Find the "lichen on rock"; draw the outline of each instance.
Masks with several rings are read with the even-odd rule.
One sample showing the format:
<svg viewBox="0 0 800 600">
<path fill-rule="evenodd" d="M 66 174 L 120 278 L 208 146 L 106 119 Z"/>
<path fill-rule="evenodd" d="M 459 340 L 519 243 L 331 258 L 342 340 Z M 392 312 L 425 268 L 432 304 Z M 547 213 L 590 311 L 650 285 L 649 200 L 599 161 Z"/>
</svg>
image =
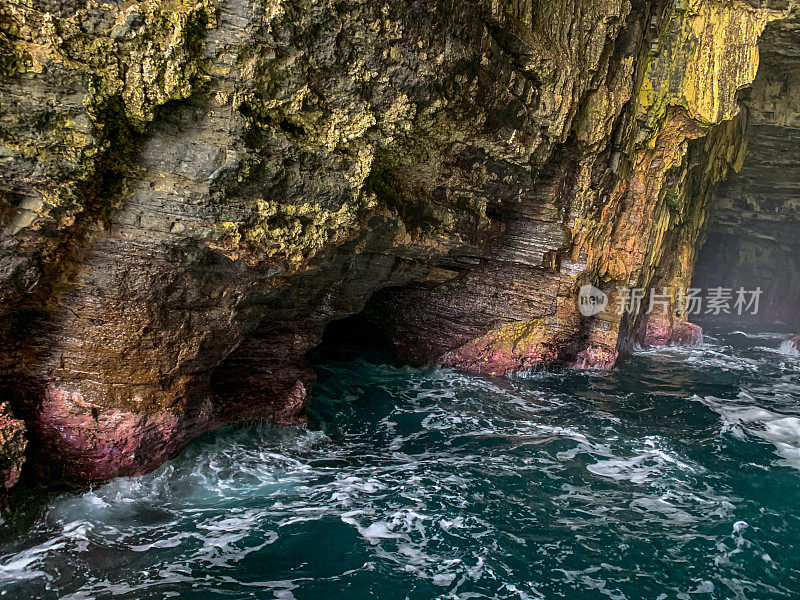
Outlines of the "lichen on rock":
<svg viewBox="0 0 800 600">
<path fill-rule="evenodd" d="M 752 83 L 759 65 L 759 37 L 777 23 L 797 21 L 796 8 L 740 0 L 511 2 L 498 0 L 406 4 L 369 0 L 146 0 L 120 5 L 99 0 L 24 0 L 0 5 L 0 316 L 0 386 L 33 436 L 30 463 L 69 480 L 99 479 L 151 470 L 200 432 L 245 418 L 302 423 L 314 376 L 304 356 L 319 343 L 329 322 L 358 313 L 384 333 L 405 363 L 438 364 L 493 375 L 558 362 L 582 368 L 612 368 L 634 344 L 689 342 L 699 334 L 682 313 L 661 319 L 604 313 L 586 318 L 577 310 L 577 289 L 591 283 L 612 297 L 623 287 L 679 288 L 690 282 L 716 184 L 742 166 L 750 121 L 739 108 L 741 90 Z M 772 97 L 764 86 L 763 114 Z"/>
</svg>

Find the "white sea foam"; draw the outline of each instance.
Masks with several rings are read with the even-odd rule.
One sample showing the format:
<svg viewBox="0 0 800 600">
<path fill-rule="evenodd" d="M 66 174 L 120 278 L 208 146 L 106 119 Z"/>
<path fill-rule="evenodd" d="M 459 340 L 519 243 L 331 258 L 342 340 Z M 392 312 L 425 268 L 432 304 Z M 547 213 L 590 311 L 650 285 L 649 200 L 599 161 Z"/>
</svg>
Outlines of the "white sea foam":
<svg viewBox="0 0 800 600">
<path fill-rule="evenodd" d="M 669 466 L 685 470 L 691 470 L 689 466 L 667 453 L 657 449 L 646 450 L 635 456 L 627 458 L 617 458 L 601 460 L 586 467 L 593 474 L 618 481 L 627 481 L 637 484 L 644 484 L 662 476 L 664 469 Z"/>
<path fill-rule="evenodd" d="M 738 521 L 733 524 L 733 531 L 734 533 L 738 533 L 749 527 L 748 523 L 744 521 Z"/>
<path fill-rule="evenodd" d="M 786 337 L 786 333 L 776 332 L 755 332 L 757 333 L 740 331 L 735 331 L 730 334 L 733 335 L 738 335 L 749 339 L 766 340 L 774 340 L 781 339 Z"/>
<path fill-rule="evenodd" d="M 669 346 L 641 349 L 635 353 L 642 355 L 656 357 L 666 362 L 679 363 L 691 366 L 696 368 L 726 371 L 756 371 L 761 364 L 758 360 L 735 353 L 728 347 L 718 345 L 714 343 L 703 342 L 702 344 L 694 346 Z"/>
<path fill-rule="evenodd" d="M 712 397 L 703 398 L 695 396 L 694 399 L 698 400 L 719 414 L 722 419 L 725 430 L 743 439 L 743 434 L 751 435 L 771 443 L 782 458 L 783 464 L 800 470 L 800 418 L 780 413 L 750 404 L 742 404 L 741 399 L 750 399 L 749 395 L 745 393 L 740 396 L 740 401 L 728 401 Z"/>
<path fill-rule="evenodd" d="M 747 370 L 776 360 L 767 353 L 742 355 L 709 341 L 703 348 L 673 348 L 645 353 L 657 370 L 667 365 L 666 375 L 688 372 L 701 376 L 685 378 L 686 391 L 669 399 L 674 413 L 655 411 L 647 391 L 616 388 L 616 373 L 597 379 L 561 373 L 531 380 L 473 378 L 449 370 L 417 371 L 377 366 L 367 382 L 357 379 L 348 390 L 356 400 L 369 393 L 381 397 L 366 409 L 349 408 L 342 423 L 327 423 L 332 433 L 269 427 L 235 430 L 190 448 L 182 457 L 148 476 L 118 480 L 83 494 L 63 496 L 48 504 L 33 543 L 9 551 L 0 560 L 0 579 L 31 585 L 57 577 L 66 556 L 82 565 L 63 595 L 68 598 L 169 596 L 175 588 L 200 595 L 208 588 L 230 594 L 299 599 L 309 594 L 305 586 L 339 588 L 352 584 L 363 589 L 388 575 L 413 591 L 416 585 L 440 598 L 547 598 L 557 595 L 633 598 L 624 556 L 646 535 L 664 536 L 666 554 L 638 567 L 673 597 L 728 591 L 720 577 L 734 578 L 745 556 L 772 570 L 785 569 L 785 558 L 754 542 L 760 525 L 746 502 L 734 496 L 724 474 L 694 458 L 698 437 L 712 465 L 726 442 L 713 427 L 696 432 L 677 417 L 695 382 L 718 367 L 737 372 L 730 381 L 748 380 Z M 707 399 L 736 409 L 725 417 L 725 429 L 760 447 L 762 439 L 792 446 L 800 416 L 782 412 L 778 401 L 794 402 L 797 373 L 787 369 L 783 382 L 731 401 Z M 714 572 L 686 581 L 684 553 L 713 566 Z M 751 523 L 752 530 L 730 531 L 741 518 Z M 648 422 L 647 414 L 665 415 L 662 421 Z M 331 572 L 330 577 L 316 575 L 311 585 L 308 573 Z M 353 547 L 340 553 L 339 538 Z M 784 461 L 792 448 L 776 449 Z M 126 564 L 146 565 L 132 574 Z M 768 564 L 766 549 L 776 560 Z"/>
<path fill-rule="evenodd" d="M 800 358 L 800 352 L 795 344 L 790 340 L 784 340 L 781 344 L 778 350 L 779 353 L 788 356 L 795 358 Z"/>
</svg>

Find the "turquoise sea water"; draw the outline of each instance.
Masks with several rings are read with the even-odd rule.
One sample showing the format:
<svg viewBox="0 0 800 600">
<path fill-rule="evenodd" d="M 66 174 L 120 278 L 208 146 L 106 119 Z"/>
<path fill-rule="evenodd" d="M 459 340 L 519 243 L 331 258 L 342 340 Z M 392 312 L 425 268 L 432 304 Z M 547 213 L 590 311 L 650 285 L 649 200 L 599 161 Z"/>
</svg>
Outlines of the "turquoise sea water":
<svg viewBox="0 0 800 600">
<path fill-rule="evenodd" d="M 116 480 L 87 492 L 60 495 L 26 509 L 3 528 L 0 543 L 0 595 L 5 598 L 167 598 L 402 599 L 406 598 L 733 599 L 800 598 L 800 359 L 789 351 L 783 334 L 734 334 L 707 339 L 703 347 L 642 352 L 614 373 L 539 372 L 510 378 L 469 377 L 449 370 L 417 370 L 358 361 L 322 363 L 309 428 L 276 428 L 264 424 L 220 431 L 194 442 L 182 455 L 148 476 Z"/>
</svg>

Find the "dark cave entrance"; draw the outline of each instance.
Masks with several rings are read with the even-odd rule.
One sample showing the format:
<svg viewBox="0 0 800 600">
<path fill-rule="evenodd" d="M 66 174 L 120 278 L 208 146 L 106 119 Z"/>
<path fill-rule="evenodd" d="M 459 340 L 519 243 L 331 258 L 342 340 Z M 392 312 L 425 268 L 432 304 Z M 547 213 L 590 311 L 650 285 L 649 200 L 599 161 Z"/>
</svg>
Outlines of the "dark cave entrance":
<svg viewBox="0 0 800 600">
<path fill-rule="evenodd" d="M 306 357 L 310 363 L 333 361 L 351 361 L 359 358 L 375 363 L 394 364 L 398 362 L 397 356 L 387 335 L 363 312 L 333 321 L 326 326 L 321 343 L 307 353 Z"/>
<path fill-rule="evenodd" d="M 718 288 L 731 289 L 735 300 L 737 290 L 761 290 L 758 313 L 739 315 L 737 310 L 717 315 L 704 313 L 693 318 L 700 324 L 734 325 L 739 327 L 800 329 L 800 33 L 786 30 L 779 21 L 767 27 L 760 42 L 761 60 L 758 74 L 751 88 L 741 93 L 741 103 L 748 116 L 750 133 L 746 159 L 740 173 L 734 173 L 717 187 L 714 202 L 706 227 L 706 240 L 699 253 L 692 287 L 706 291 Z"/>
</svg>

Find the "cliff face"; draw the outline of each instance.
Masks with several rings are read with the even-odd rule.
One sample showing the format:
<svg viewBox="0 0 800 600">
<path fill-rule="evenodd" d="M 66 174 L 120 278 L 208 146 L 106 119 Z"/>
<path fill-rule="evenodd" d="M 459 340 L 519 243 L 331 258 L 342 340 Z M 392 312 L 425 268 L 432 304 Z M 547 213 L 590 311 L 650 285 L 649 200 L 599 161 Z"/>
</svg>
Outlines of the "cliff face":
<svg viewBox="0 0 800 600">
<path fill-rule="evenodd" d="M 302 421 L 313 374 L 302 357 L 320 341 L 327 323 L 360 312 L 383 329 L 403 359 L 496 374 L 559 360 L 578 367 L 612 367 L 636 339 L 657 344 L 690 339 L 698 333 L 684 318 L 633 316 L 608 310 L 587 319 L 575 304 L 579 286 L 591 284 L 608 293 L 613 307 L 621 287 L 677 287 L 689 283 L 713 185 L 743 160 L 746 131 L 736 96 L 757 77 L 759 37 L 768 23 L 792 23 L 796 15 L 788 4 L 731 0 L 640 1 L 618 0 L 372 2 L 362 1 L 149 0 L 124 4 L 70 0 L 22 0 L 0 5 L 0 344 L 0 391 L 28 428 L 30 463 L 70 480 L 99 480 L 151 470 L 204 430 L 249 417 L 292 423 Z"/>
</svg>

